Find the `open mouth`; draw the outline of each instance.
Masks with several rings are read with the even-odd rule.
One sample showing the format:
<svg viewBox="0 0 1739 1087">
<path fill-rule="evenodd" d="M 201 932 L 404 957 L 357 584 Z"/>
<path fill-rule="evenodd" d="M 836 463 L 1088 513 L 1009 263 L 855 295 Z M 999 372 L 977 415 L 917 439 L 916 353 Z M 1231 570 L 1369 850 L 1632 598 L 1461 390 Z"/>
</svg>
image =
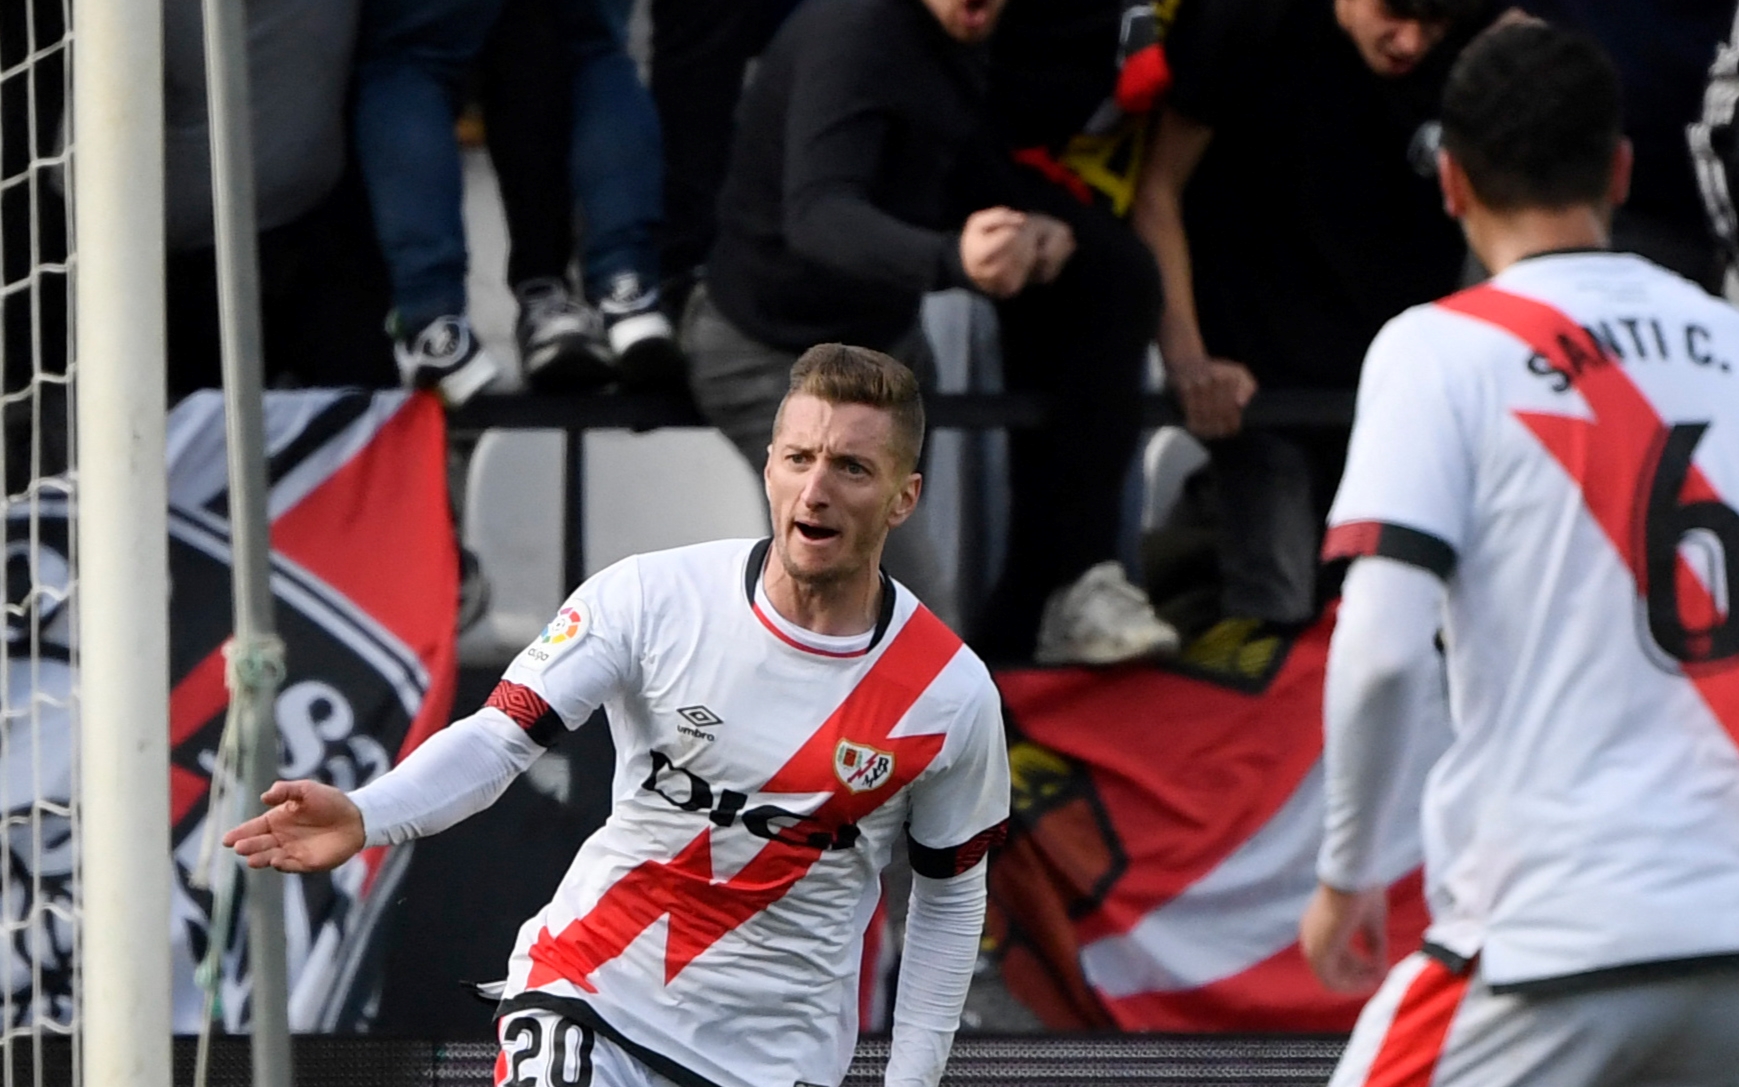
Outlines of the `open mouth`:
<svg viewBox="0 0 1739 1087">
<path fill-rule="evenodd" d="M 798 521 L 794 523 L 797 530 L 805 539 L 813 541 L 821 541 L 831 539 L 840 535 L 839 530 L 811 523 Z"/>
</svg>

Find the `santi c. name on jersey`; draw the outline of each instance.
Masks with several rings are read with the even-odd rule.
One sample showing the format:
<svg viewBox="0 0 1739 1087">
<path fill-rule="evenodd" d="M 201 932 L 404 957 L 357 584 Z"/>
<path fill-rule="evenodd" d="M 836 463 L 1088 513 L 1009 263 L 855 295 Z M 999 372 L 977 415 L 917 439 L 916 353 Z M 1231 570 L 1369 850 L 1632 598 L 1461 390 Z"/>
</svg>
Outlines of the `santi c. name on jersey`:
<svg viewBox="0 0 1739 1087">
<path fill-rule="evenodd" d="M 1607 365 L 1682 361 L 1731 375 L 1734 362 L 1714 354 L 1712 331 L 1698 323 L 1670 324 L 1657 317 L 1639 315 L 1603 318 L 1580 327 L 1598 351 L 1590 353 L 1588 346 L 1566 333 L 1557 334 L 1558 352 L 1554 358 L 1533 350 L 1524 363 L 1533 376 L 1548 380 L 1553 393 L 1567 393 L 1584 373 Z"/>
<path fill-rule="evenodd" d="M 589 611 L 582 601 L 572 600 L 561 608 L 555 617 L 545 626 L 538 639 L 521 652 L 519 659 L 528 668 L 540 671 L 581 642 L 593 627 Z"/>
<path fill-rule="evenodd" d="M 855 822 L 833 827 L 813 817 L 771 804 L 749 805 L 750 797 L 740 791 L 718 788 L 697 773 L 678 765 L 661 751 L 653 750 L 651 755 L 652 770 L 641 786 L 682 811 L 705 812 L 713 825 L 727 829 L 739 823 L 754 837 L 822 851 L 852 848 L 862 835 Z"/>
<path fill-rule="evenodd" d="M 724 724 L 723 720 L 703 704 L 680 708 L 676 711 L 685 723 L 676 726 L 676 730 L 679 734 L 711 742 L 716 741 L 717 736 L 704 730 Z"/>
<path fill-rule="evenodd" d="M 892 777 L 894 766 L 894 754 L 841 739 L 835 751 L 835 772 L 841 782 L 854 793 L 871 791 L 885 783 Z"/>
</svg>

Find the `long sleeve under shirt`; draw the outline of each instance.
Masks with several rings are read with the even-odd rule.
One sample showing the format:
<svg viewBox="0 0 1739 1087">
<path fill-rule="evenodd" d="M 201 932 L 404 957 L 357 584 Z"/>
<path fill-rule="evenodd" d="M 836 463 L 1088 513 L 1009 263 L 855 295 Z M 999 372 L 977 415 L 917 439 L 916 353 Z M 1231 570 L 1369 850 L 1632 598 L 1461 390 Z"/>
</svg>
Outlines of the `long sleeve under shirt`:
<svg viewBox="0 0 1739 1087">
<path fill-rule="evenodd" d="M 719 236 L 708 263 L 709 292 L 720 311 L 745 334 L 789 351 L 832 340 L 886 348 L 914 325 L 922 292 L 970 284 L 960 266 L 957 231 L 967 212 L 995 203 L 997 164 L 985 129 L 985 50 L 952 41 L 919 0 L 814 0 L 799 7 L 764 55 L 754 82 L 744 94 L 729 172 L 719 200 Z"/>
</svg>

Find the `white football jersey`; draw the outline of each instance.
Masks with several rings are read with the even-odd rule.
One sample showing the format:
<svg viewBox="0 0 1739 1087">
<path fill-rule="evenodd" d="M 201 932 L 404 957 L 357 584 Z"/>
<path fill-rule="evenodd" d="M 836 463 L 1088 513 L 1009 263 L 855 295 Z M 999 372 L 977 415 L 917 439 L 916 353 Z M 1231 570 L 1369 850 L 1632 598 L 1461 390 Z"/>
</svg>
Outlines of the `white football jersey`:
<svg viewBox="0 0 1739 1087">
<path fill-rule="evenodd" d="M 677 1083 L 731 1087 L 840 1083 L 853 1055 L 862 936 L 880 894 L 879 876 L 899 835 L 909 833 L 914 870 L 942 878 L 970 870 L 1000 834 L 1010 798 L 999 697 L 982 662 L 908 592 L 885 577 L 878 628 L 859 638 L 827 638 L 808 633 L 777 616 L 759 585 L 768 542 L 725 541 L 629 558 L 592 577 L 572 595 L 540 638 L 516 658 L 488 704 L 545 742 L 605 707 L 617 753 L 612 812 L 604 826 L 584 842 L 550 903 L 522 927 L 510 964 L 504 1008 L 548 1008 L 593 1026 Z"/>
<path fill-rule="evenodd" d="M 1446 649 L 1455 740 L 1431 772 L 1422 810 L 1432 922 L 1427 943 L 1465 960 L 1477 955 L 1495 987 L 1739 952 L 1739 698 L 1739 511 L 1739 312 L 1638 256 L 1575 251 L 1525 259 L 1484 285 L 1396 317 L 1375 340 L 1365 365 L 1345 474 L 1331 514 L 1324 556 L 1385 555 L 1432 569 L 1447 579 Z"/>
</svg>

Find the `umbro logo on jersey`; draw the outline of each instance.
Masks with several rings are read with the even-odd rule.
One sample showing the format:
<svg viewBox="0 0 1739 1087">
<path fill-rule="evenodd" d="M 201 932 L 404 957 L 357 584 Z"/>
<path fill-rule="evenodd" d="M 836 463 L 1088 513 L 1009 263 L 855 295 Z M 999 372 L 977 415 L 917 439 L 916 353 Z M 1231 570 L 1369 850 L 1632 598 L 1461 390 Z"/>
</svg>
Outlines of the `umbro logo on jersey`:
<svg viewBox="0 0 1739 1087">
<path fill-rule="evenodd" d="M 678 725 L 676 731 L 681 734 L 713 742 L 717 737 L 703 730 L 724 724 L 723 719 L 702 704 L 677 709 L 677 713 L 687 724 Z"/>
<path fill-rule="evenodd" d="M 892 777 L 894 766 L 894 757 L 891 753 L 841 740 L 837 747 L 834 760 L 836 773 L 840 781 L 854 793 L 866 792 L 878 788 Z"/>
</svg>

